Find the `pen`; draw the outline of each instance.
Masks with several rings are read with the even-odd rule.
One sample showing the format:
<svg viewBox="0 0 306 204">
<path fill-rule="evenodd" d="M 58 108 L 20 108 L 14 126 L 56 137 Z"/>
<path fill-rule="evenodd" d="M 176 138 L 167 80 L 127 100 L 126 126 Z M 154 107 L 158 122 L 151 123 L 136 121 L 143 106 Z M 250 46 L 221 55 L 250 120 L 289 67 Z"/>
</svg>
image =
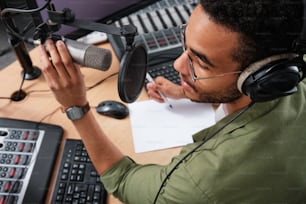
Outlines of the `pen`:
<svg viewBox="0 0 306 204">
<path fill-rule="evenodd" d="M 164 101 L 164 102 L 168 104 L 168 105 L 172 110 L 173 107 L 169 102 L 166 96 L 158 90 L 158 92 Z M 146 73 L 146 79 L 150 82 L 154 84 L 155 84 L 154 80 L 149 73 Z"/>
</svg>

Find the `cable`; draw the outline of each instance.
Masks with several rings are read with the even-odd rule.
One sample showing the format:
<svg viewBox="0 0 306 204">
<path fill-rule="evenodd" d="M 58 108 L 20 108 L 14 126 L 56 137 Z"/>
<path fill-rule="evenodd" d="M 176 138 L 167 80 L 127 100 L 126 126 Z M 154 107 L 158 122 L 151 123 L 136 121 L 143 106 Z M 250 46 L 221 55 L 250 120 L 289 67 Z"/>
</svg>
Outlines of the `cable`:
<svg viewBox="0 0 306 204">
<path fill-rule="evenodd" d="M 20 101 L 25 98 L 27 94 L 22 89 L 26 76 L 26 72 L 23 72 L 23 75 L 21 83 L 19 88 L 16 92 L 15 91 L 11 97 L 11 100 L 16 101 Z"/>
<path fill-rule="evenodd" d="M 27 26 L 26 24 L 21 32 L 21 35 L 25 35 L 28 31 L 29 32 L 32 27 L 30 27 L 34 25 L 33 21 L 29 21 L 27 24 Z"/>
<path fill-rule="evenodd" d="M 51 116 L 57 112 L 59 110 L 61 110 L 61 107 L 58 107 L 52 111 L 39 120 L 39 123 L 41 123 L 47 118 L 50 116 Z"/>
<path fill-rule="evenodd" d="M 23 72 L 23 75 L 21 83 L 19 89 L 19 94 L 21 92 L 23 85 L 25 81 L 26 76 L 26 72 Z"/>
<path fill-rule="evenodd" d="M 7 8 L 4 9 L 0 12 L 1 18 L 5 26 L 9 31 L 11 34 L 18 38 L 22 40 L 26 40 L 24 36 L 13 28 L 12 28 L 8 22 L 8 19 L 11 19 L 9 15 L 9 14 L 13 13 L 22 14 L 31 14 L 33 13 L 42 11 L 44 9 L 50 4 L 51 0 L 47 0 L 45 4 L 41 7 L 40 7 L 33 9 L 25 9 Z"/>
<path fill-rule="evenodd" d="M 100 80 L 91 86 L 87 87 L 86 88 L 87 92 L 88 91 L 96 87 L 102 83 L 106 80 L 118 74 L 118 72 L 111 74 L 108 76 Z M 41 123 L 48 117 L 54 114 L 59 110 L 61 110 L 61 107 L 58 107 L 46 115 L 41 119 L 40 119 L 39 123 Z M 51 90 L 31 90 L 33 91 L 29 91 L 28 94 L 33 93 L 34 93 L 41 92 L 39 93 L 46 92 L 51 92 Z"/>
<path fill-rule="evenodd" d="M 93 86 L 86 87 L 87 92 L 88 91 L 94 88 L 102 83 L 108 79 L 118 74 L 118 72 L 114 72 L 116 73 L 111 74 L 108 76 L 104 78 L 103 78 L 99 81 L 92 85 Z"/>
<path fill-rule="evenodd" d="M 12 51 L 12 47 L 10 46 L 8 47 L 7 47 L 3 49 L 0 50 L 0 57 L 3 56 L 8 53 Z"/>
<path fill-rule="evenodd" d="M 119 73 L 114 73 L 110 75 L 105 78 L 104 78 L 93 85 L 88 87 L 86 87 L 87 92 L 88 91 L 102 83 L 106 80 Z M 61 107 L 58 107 L 43 117 L 39 122 L 40 123 L 41 123 L 48 117 L 54 114 L 59 110 L 61 110 Z M 50 90 L 34 90 L 27 93 L 43 92 L 50 92 Z"/>
<path fill-rule="evenodd" d="M 45 4 L 41 7 L 40 7 L 33 9 L 22 9 L 10 8 L 6 8 L 2 10 L 0 14 L 2 15 L 0 16 L 3 16 L 8 13 L 27 13 L 29 14 L 42 11 L 44 9 L 48 6 L 51 1 L 52 0 L 47 0 Z"/>
<path fill-rule="evenodd" d="M 0 99 L 5 99 L 10 100 L 12 98 L 10 97 L 0 97 Z"/>
<path fill-rule="evenodd" d="M 87 92 L 88 91 L 96 87 L 102 83 L 106 80 L 118 74 L 118 72 L 114 72 L 116 73 L 111 74 L 100 80 L 91 86 L 86 87 Z M 35 93 L 50 93 L 51 91 L 50 89 L 46 90 L 31 90 L 26 93 L 29 95 Z M 21 95 L 22 92 L 23 94 L 22 87 L 23 86 L 25 79 L 23 74 L 23 77 L 20 87 L 16 93 L 17 93 L 17 97 Z M 0 95 L 0 99 L 3 99 L 12 100 L 12 97 L 1 97 Z"/>
<path fill-rule="evenodd" d="M 169 178 L 172 174 L 183 161 L 198 149 L 208 141 L 216 135 L 227 126 L 239 117 L 256 103 L 252 101 L 244 108 L 237 113 L 234 117 L 213 133 L 209 136 L 204 138 L 199 144 L 187 153 L 184 157 L 179 160 L 166 176 L 163 181 L 154 200 L 153 204 L 156 204 L 158 198 L 163 187 L 164 187 L 165 183 Z"/>
</svg>

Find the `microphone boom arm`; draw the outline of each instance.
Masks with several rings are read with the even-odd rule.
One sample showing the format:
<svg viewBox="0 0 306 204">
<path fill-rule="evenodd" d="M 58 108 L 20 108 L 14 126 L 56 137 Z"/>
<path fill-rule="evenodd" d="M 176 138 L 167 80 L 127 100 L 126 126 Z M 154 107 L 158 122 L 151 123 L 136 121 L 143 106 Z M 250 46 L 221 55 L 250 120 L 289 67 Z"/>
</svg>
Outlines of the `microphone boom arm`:
<svg viewBox="0 0 306 204">
<path fill-rule="evenodd" d="M 55 11 L 54 6 L 49 6 L 48 13 L 49 19 L 51 20 L 52 24 L 59 25 L 57 24 L 62 24 L 83 29 L 102 32 L 109 34 L 114 35 L 124 36 L 126 40 L 127 45 L 126 45 L 128 50 L 133 45 L 135 36 L 136 36 L 137 32 L 137 28 L 133 25 L 125 25 L 119 28 L 115 26 L 111 25 L 104 24 L 91 21 L 79 19 L 76 19 L 75 16 L 71 10 L 67 8 L 63 9 L 61 12 Z M 55 27 L 58 28 L 58 26 Z"/>
</svg>

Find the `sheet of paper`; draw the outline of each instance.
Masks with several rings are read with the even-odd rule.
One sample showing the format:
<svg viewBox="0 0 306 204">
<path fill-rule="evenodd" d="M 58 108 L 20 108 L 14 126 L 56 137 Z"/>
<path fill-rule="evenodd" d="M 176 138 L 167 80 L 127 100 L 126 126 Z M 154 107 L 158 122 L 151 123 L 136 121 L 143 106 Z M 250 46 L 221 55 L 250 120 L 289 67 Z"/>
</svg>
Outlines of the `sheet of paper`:
<svg viewBox="0 0 306 204">
<path fill-rule="evenodd" d="M 168 100 L 173 105 L 173 109 L 171 109 L 164 103 L 158 103 L 152 100 L 133 103 L 129 105 L 131 122 L 135 151 L 137 153 L 151 151 L 180 146 L 193 142 L 192 135 L 197 132 L 214 124 L 215 124 L 215 114 L 211 104 L 196 103 L 186 99 L 181 100 Z"/>
</svg>

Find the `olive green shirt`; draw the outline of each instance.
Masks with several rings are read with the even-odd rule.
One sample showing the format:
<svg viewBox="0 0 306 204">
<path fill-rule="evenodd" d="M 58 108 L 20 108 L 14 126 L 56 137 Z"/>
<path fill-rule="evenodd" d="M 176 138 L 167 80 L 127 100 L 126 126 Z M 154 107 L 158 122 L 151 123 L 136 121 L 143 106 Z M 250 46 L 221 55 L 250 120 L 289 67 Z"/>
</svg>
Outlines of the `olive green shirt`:
<svg viewBox="0 0 306 204">
<path fill-rule="evenodd" d="M 160 194 L 157 203 L 164 204 L 180 203 L 185 204 L 287 204 L 306 204 L 306 198 L 306 87 L 305 83 L 301 82 L 297 93 L 268 102 L 256 104 L 202 146 L 185 160 L 174 172 L 167 181 Z M 195 142 L 185 146 L 179 155 L 172 159 L 169 165 L 164 166 L 156 165 L 139 165 L 126 156 L 100 177 L 107 191 L 117 197 L 125 203 L 136 204 L 152 204 L 163 180 L 175 164 L 204 138 L 210 135 L 221 127 L 237 113 L 233 113 L 221 120 L 213 126 L 203 130 L 193 136 Z"/>
</svg>

